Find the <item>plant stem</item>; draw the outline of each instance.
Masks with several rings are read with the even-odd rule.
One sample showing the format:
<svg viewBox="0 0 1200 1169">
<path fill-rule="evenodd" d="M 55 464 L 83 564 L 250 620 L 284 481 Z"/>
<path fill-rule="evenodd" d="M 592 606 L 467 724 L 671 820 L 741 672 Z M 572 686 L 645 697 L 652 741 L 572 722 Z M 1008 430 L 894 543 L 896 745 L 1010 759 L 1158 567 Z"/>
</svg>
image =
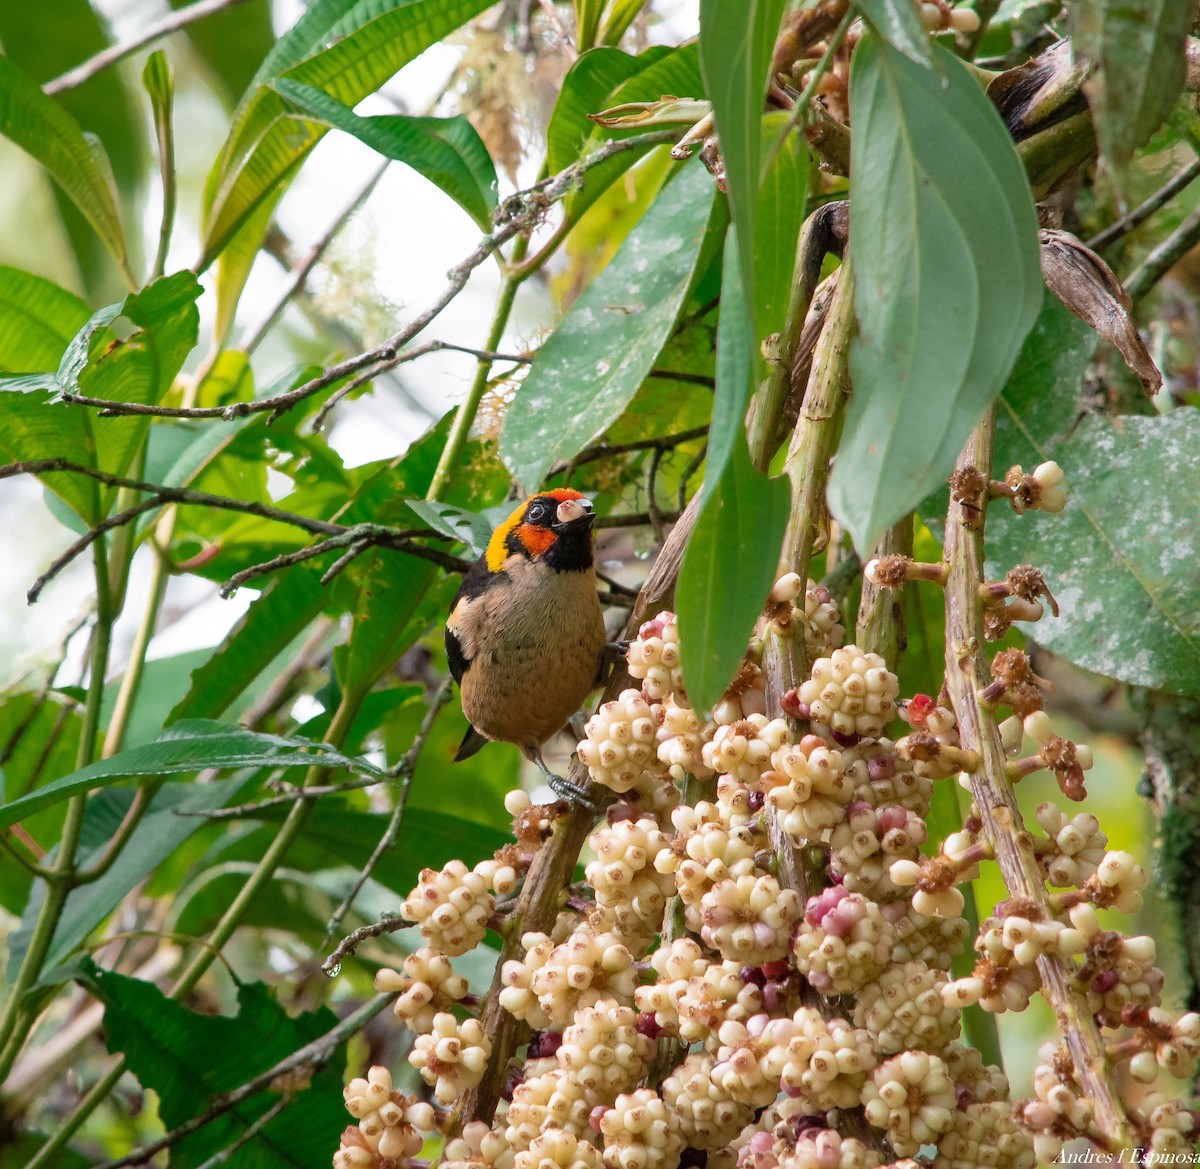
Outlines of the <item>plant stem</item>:
<svg viewBox="0 0 1200 1169">
<path fill-rule="evenodd" d="M 898 672 L 900 659 L 907 646 L 905 612 L 908 584 L 895 589 L 882 588 L 864 577 L 858 614 L 855 642 L 863 650 L 877 653 L 884 658 L 893 672 Z M 893 554 L 911 556 L 913 549 L 913 515 L 909 513 L 881 536 L 871 551 L 870 559 Z"/>
<path fill-rule="evenodd" d="M 984 516 L 968 527 L 958 505 L 952 502 L 946 525 L 945 556 L 949 571 L 946 589 L 946 685 L 958 723 L 962 749 L 976 752 L 981 764 L 970 776 L 973 799 L 1010 896 L 1029 900 L 1053 917 L 1045 882 L 1009 778 L 998 725 L 993 715 L 981 707 L 976 692 L 989 681 L 984 645 L 985 639 L 979 587 L 984 579 Z M 1133 1145 L 1132 1131 L 1107 1070 L 1104 1046 L 1084 995 L 1075 987 L 1072 974 L 1061 958 L 1044 956 L 1036 960 L 1045 997 L 1054 1010 L 1084 1096 L 1092 1102 L 1097 1129 L 1108 1137 L 1110 1152 Z M 994 413 L 990 413 L 973 434 L 958 461 L 959 469 L 977 467 L 987 475 L 991 469 Z"/>
<path fill-rule="evenodd" d="M 25 1010 L 21 1002 L 40 976 L 63 909 L 75 882 L 75 863 L 87 802 L 86 793 L 70 799 L 51 874 L 47 878 L 46 893 L 25 953 L 0 1019 L 0 1082 L 6 1078 L 36 1018 L 36 1013 Z M 112 631 L 112 614 L 108 561 L 105 541 L 100 539 L 95 542 L 93 561 L 97 595 L 96 624 L 93 631 L 89 681 L 84 721 L 76 761 L 77 770 L 92 762 L 99 723 Z"/>
<path fill-rule="evenodd" d="M 488 386 L 492 362 L 490 358 L 483 358 L 477 363 L 475 375 L 467 396 L 456 412 L 455 419 L 426 496 L 427 501 L 439 499 L 447 488 L 451 477 L 460 461 L 481 402 Z M 494 351 L 498 349 L 510 316 L 516 294 L 526 275 L 510 273 L 503 278 L 492 323 L 483 347 L 487 351 Z M 524 257 L 528 247 L 528 236 L 519 236 L 514 244 L 509 263 L 518 264 Z"/>
</svg>

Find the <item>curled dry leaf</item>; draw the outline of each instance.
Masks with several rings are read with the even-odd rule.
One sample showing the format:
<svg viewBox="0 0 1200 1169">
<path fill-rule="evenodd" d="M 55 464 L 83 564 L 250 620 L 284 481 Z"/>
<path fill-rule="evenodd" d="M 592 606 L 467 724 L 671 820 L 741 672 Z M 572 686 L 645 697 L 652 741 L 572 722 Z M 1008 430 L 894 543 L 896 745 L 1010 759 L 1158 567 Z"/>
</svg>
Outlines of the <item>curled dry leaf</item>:
<svg viewBox="0 0 1200 1169">
<path fill-rule="evenodd" d="M 1162 377 L 1140 336 L 1132 316 L 1129 296 L 1114 274 L 1100 257 L 1085 246 L 1073 235 L 1062 230 L 1044 229 L 1039 232 L 1041 265 L 1047 287 L 1074 314 L 1093 328 L 1101 337 L 1115 345 L 1132 371 L 1140 380 L 1148 396 L 1153 396 L 1162 386 Z"/>
<path fill-rule="evenodd" d="M 1040 55 L 995 77 L 987 86 L 987 93 L 1013 137 L 1018 142 L 1071 114 L 1087 108 L 1081 87 L 1089 67 L 1072 59 L 1070 40 L 1062 40 Z"/>
</svg>

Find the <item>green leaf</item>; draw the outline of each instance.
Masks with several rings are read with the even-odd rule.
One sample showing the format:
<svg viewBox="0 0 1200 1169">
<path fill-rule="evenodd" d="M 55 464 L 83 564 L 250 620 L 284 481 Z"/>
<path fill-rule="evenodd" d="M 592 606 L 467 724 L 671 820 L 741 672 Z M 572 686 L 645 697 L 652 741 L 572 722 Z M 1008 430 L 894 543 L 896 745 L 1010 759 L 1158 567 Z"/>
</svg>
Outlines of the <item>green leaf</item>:
<svg viewBox="0 0 1200 1169">
<path fill-rule="evenodd" d="M 56 0 L 55 4 L 19 3 L 0 4 L 0 42 L 8 59 L 40 86 L 108 48 L 114 42 L 107 24 L 90 0 Z M 146 147 L 142 117 L 121 68 L 107 68 L 95 74 L 82 84 L 60 92 L 52 99 L 77 121 L 87 140 L 88 132 L 102 136 L 107 156 L 100 164 L 106 173 L 110 158 L 123 213 L 138 215 L 136 195 L 143 182 Z M 103 242 L 66 192 L 54 185 L 54 199 L 87 296 L 97 304 L 112 300 L 127 290 L 127 284 L 118 277 Z"/>
<path fill-rule="evenodd" d="M 646 4 L 646 0 L 611 0 L 600 40 L 605 45 L 618 45 L 626 32 Z"/>
<path fill-rule="evenodd" d="M 855 6 L 876 34 L 897 50 L 919 65 L 928 66 L 932 64 L 930 39 L 918 13 L 917 7 L 909 0 L 856 0 Z"/>
<path fill-rule="evenodd" d="M 703 88 L 695 43 L 690 43 L 666 52 L 658 47 L 638 55 L 638 70 L 600 102 L 592 112 L 599 112 L 604 108 L 633 102 L 656 101 L 666 94 L 697 96 Z M 650 152 L 646 148 L 624 152 L 589 170 L 580 189 L 563 201 L 564 215 L 568 224 L 575 224 L 600 196 Z M 577 156 L 587 155 L 610 139 L 638 133 L 641 128 L 634 126 L 623 132 L 595 126 Z"/>
<path fill-rule="evenodd" d="M 649 64 L 645 57 L 634 57 L 614 48 L 596 48 L 583 53 L 571 66 L 564 78 L 547 128 L 547 166 L 550 173 L 558 173 L 581 156 L 594 128 L 588 116 L 602 110 L 610 93 Z"/>
<path fill-rule="evenodd" d="M 216 718 L 223 714 L 257 677 L 298 638 L 329 601 L 328 591 L 319 583 L 323 569 L 310 565 L 299 565 L 273 580 L 254 602 L 206 662 L 192 674 L 188 692 L 168 716 L 168 725 L 182 719 Z"/>
<path fill-rule="evenodd" d="M 726 185 L 732 220 L 736 224 L 741 257 L 741 269 L 751 314 L 752 335 L 759 336 L 753 320 L 755 301 L 755 219 L 761 175 L 760 141 L 761 127 L 773 50 L 787 0 L 745 0 L 735 5 L 726 0 L 700 0 L 699 57 L 706 95 L 711 101 L 725 169 Z"/>
<path fill-rule="evenodd" d="M 1093 111 L 1102 152 L 1113 167 L 1120 170 L 1127 165 L 1136 149 L 1145 144 L 1167 117 L 1182 91 L 1186 73 L 1186 43 L 1190 6 L 1186 0 L 1092 0 L 1070 6 L 1073 55 L 1095 63 L 1097 70 L 1083 85 Z"/>
<path fill-rule="evenodd" d="M 791 298 L 795 290 L 793 275 L 800 232 L 803 224 L 809 178 L 810 156 L 802 135 L 790 132 L 770 162 L 759 196 L 755 225 L 755 319 L 758 337 L 768 337 L 782 330 Z M 790 119 L 788 114 L 780 112 L 767 117 L 763 122 L 767 132 L 763 152 L 765 162 L 773 150 L 779 129 Z"/>
<path fill-rule="evenodd" d="M 541 350 L 507 412 L 499 450 L 520 483 L 533 490 L 556 459 L 576 453 L 619 416 L 649 372 L 668 337 L 695 276 L 695 269 L 714 204 L 711 177 L 700 165 L 690 165 L 665 187 L 609 264 L 581 296 Z"/>
<path fill-rule="evenodd" d="M 744 441 L 744 422 L 754 361 L 754 328 L 745 285 L 741 276 L 740 249 L 737 242 L 737 226 L 730 224 L 725 239 L 722 271 L 721 304 L 717 325 L 716 348 L 716 388 L 702 491 L 710 497 L 724 476 L 739 437 Z"/>
<path fill-rule="evenodd" d="M 852 395 L 829 491 L 829 504 L 862 550 L 947 477 L 968 434 L 1000 392 L 1043 301 L 1036 216 L 1025 173 L 999 116 L 964 64 L 940 46 L 934 46 L 935 70 L 922 67 L 868 32 L 855 54 L 851 77 L 853 125 L 851 210 L 859 335 L 851 350 Z"/>
<path fill-rule="evenodd" d="M 409 499 L 406 503 L 408 507 L 434 530 L 464 543 L 476 557 L 483 554 L 497 524 L 489 514 L 474 513 L 444 502 Z"/>
<path fill-rule="evenodd" d="M 78 123 L 62 106 L 44 94 L 36 83 L 5 57 L 0 57 L 0 132 L 29 154 L 46 169 L 92 226 L 116 261 L 127 267 L 126 244 L 109 174 L 86 139 Z"/>
<path fill-rule="evenodd" d="M 256 77 L 258 86 L 238 110 L 229 139 L 208 181 L 201 269 L 209 265 L 244 224 L 267 200 L 276 199 L 325 131 L 310 120 L 289 115 L 284 99 L 268 86 L 273 79 L 284 78 L 320 89 L 350 107 L 378 88 L 408 62 L 488 7 L 488 0 L 399 0 L 381 4 L 379 0 L 336 1 L 314 5 L 265 60 Z"/>
<path fill-rule="evenodd" d="M 742 427 L 735 428 L 731 455 L 724 474 L 706 496 L 684 553 L 676 594 L 676 610 L 679 618 L 681 661 L 690 703 L 698 710 L 710 709 L 728 686 L 745 655 L 755 623 L 775 579 L 782 542 L 788 520 L 790 492 L 786 477 L 770 479 L 752 466 Z"/>
<path fill-rule="evenodd" d="M 164 270 L 174 225 L 176 210 L 176 185 L 173 118 L 174 92 L 174 77 L 165 53 L 157 49 L 148 58 L 142 74 L 143 85 L 150 99 L 158 149 L 160 181 L 163 201 L 158 247 L 153 269 L 156 274 Z"/>
<path fill-rule="evenodd" d="M 576 24 L 576 40 L 579 50 L 586 50 L 591 49 L 595 42 L 604 5 L 604 0 L 575 0 Z"/>
<path fill-rule="evenodd" d="M 292 1052 L 332 1030 L 338 1019 L 328 1007 L 290 1017 L 263 982 L 237 985 L 238 1013 L 233 1017 L 197 1013 L 168 998 L 152 984 L 88 965 L 83 978 L 90 990 L 105 1004 L 104 1031 L 109 1051 L 124 1054 L 129 1067 L 144 1088 L 157 1092 L 163 1124 L 171 1130 L 204 1112 L 214 1096 L 230 1091 L 269 1069 Z M 346 1119 L 341 1093 L 345 1046 L 336 1049 L 323 1069 L 312 1076 L 309 1086 L 296 1093 L 288 1107 L 238 1148 L 235 1158 L 238 1169 L 313 1169 L 337 1143 Z M 182 1140 L 171 1151 L 172 1169 L 194 1169 L 216 1153 L 238 1142 L 281 1096 L 267 1087 Z"/>
<path fill-rule="evenodd" d="M 267 767 L 276 768 L 307 767 L 315 764 L 346 769 L 356 774 L 378 776 L 383 772 L 364 758 L 349 757 L 326 745 L 300 738 L 265 734 L 218 722 L 196 719 L 179 722 L 166 730 L 155 741 L 125 750 L 55 781 L 0 807 L 0 828 L 4 828 L 50 804 L 115 781 L 138 776 L 157 776 L 216 768 Z"/>
<path fill-rule="evenodd" d="M 132 836 L 107 872 L 101 878 L 72 889 L 58 921 L 39 985 L 50 986 L 65 982 L 65 972 L 59 968 L 132 890 L 207 822 L 202 813 L 224 806 L 255 778 L 251 773 L 233 779 L 201 784 L 167 784 L 157 793 Z M 99 860 L 124 817 L 135 795 L 131 789 L 102 789 L 88 802 L 81 837 L 80 868 L 87 869 Z M 41 885 L 23 917 L 21 928 L 9 937 L 9 970 L 15 972 L 23 955 L 45 891 Z"/>
<path fill-rule="evenodd" d="M 356 115 L 347 106 L 312 87 L 281 79 L 273 86 L 291 105 L 339 130 L 345 131 L 386 157 L 407 164 L 455 200 L 485 232 L 491 228 L 491 214 L 497 204 L 495 167 L 484 143 L 470 122 L 463 115 L 447 118 L 389 115 L 363 118 Z"/>
<path fill-rule="evenodd" d="M 0 266 L 0 371 L 7 373 L 34 373 L 54 368 L 73 335 L 88 321 L 90 310 L 84 301 L 50 281 L 14 268 Z"/>
<path fill-rule="evenodd" d="M 1086 415 L 1078 425 L 1082 379 L 1097 342 L 1094 333 L 1049 296 L 1041 320 L 1029 338 L 998 407 L 994 472 L 1000 474 L 1016 463 L 1028 470 L 1049 458 L 1061 463 L 1070 499 L 1059 516 L 1030 511 L 1020 518 L 1001 506 L 989 511 L 988 550 L 999 572 L 1015 563 L 1029 563 L 1043 571 L 1061 609 L 1058 619 L 1048 612 L 1037 624 L 1023 627 L 1038 643 L 1082 667 L 1131 684 L 1174 693 L 1200 695 L 1200 593 L 1195 572 L 1197 535 L 1200 531 L 1200 411 L 1184 407 L 1160 417 Z"/>
</svg>

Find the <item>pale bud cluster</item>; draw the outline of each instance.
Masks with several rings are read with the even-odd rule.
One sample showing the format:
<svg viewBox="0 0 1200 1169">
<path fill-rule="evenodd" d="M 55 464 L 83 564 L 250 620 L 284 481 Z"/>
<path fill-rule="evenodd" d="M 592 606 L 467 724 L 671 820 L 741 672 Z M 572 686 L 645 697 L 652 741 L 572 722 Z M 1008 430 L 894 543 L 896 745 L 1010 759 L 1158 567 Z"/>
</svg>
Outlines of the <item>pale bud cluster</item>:
<svg viewBox="0 0 1200 1169">
<path fill-rule="evenodd" d="M 386 993 L 400 992 L 393 1008 L 396 1016 L 409 1030 L 420 1034 L 431 1030 L 436 1015 L 467 996 L 468 980 L 454 972 L 447 956 L 425 946 L 407 956 L 400 971 L 384 967 L 377 972 L 374 980 L 375 990 Z"/>
<path fill-rule="evenodd" d="M 648 703 L 640 691 L 630 689 L 622 692 L 617 699 L 604 703 L 586 724 L 586 738 L 578 744 L 578 758 L 587 766 L 591 779 L 619 793 L 627 792 L 657 759 L 657 722 Z"/>
<path fill-rule="evenodd" d="M 1064 509 L 1068 498 L 1063 484 L 1064 476 L 1062 468 L 1055 461 L 1048 461 L 1038 465 L 1032 473 L 1025 474 L 1019 465 L 1010 468 L 1005 477 L 1005 482 L 1014 491 L 1009 503 L 1018 514 L 1022 514 L 1027 510 L 1040 510 L 1050 513 L 1059 513 Z"/>
<path fill-rule="evenodd" d="M 701 938 L 706 945 L 716 950 L 726 959 L 756 965 L 781 958 L 788 952 L 794 925 L 800 918 L 802 909 L 799 897 L 792 889 L 781 888 L 776 878 L 766 873 L 757 875 L 747 874 L 717 882 L 700 900 Z"/>
<path fill-rule="evenodd" d="M 588 842 L 597 858 L 586 867 L 586 877 L 595 894 L 598 911 L 597 923 L 602 929 L 616 932 L 635 949 L 644 949 L 660 928 L 668 896 L 675 890 L 671 875 L 658 872 L 654 863 L 659 854 L 670 847 L 670 841 L 653 818 L 635 820 L 620 820 L 593 833 Z"/>
<path fill-rule="evenodd" d="M 532 933 L 521 938 L 527 954 L 522 961 L 510 960 L 503 964 L 500 1003 L 508 1012 L 538 1028 L 554 1023 L 561 1026 L 569 1024 L 576 1010 L 592 1006 L 602 998 L 611 998 L 622 1004 L 631 1004 L 637 980 L 632 955 L 615 933 L 598 932 L 586 922 L 579 925 L 565 942 L 557 945 L 547 935 Z"/>
<path fill-rule="evenodd" d="M 959 1036 L 960 1012 L 944 1003 L 940 989 L 949 981 L 944 971 L 927 966 L 923 961 L 915 960 L 886 969 L 876 982 L 867 985 L 858 996 L 854 1014 L 855 1023 L 869 1032 L 878 1051 L 891 1056 L 911 1047 L 938 1053 Z"/>
<path fill-rule="evenodd" d="M 1049 847 L 1039 853 L 1050 885 L 1061 888 L 1083 885 L 1094 874 L 1106 854 L 1108 839 L 1101 829 L 1099 819 L 1090 813 L 1079 813 L 1070 818 L 1054 804 L 1048 802 L 1039 805 L 1036 815 L 1037 821 L 1049 839 Z"/>
<path fill-rule="evenodd" d="M 927 31 L 934 33 L 949 31 L 964 33 L 973 33 L 981 26 L 978 14 L 971 8 L 955 8 L 946 0 L 916 0 L 915 6 L 922 23 Z"/>
<path fill-rule="evenodd" d="M 946 1065 L 940 1058 L 922 1051 L 906 1051 L 878 1066 L 864 1087 L 862 1099 L 867 1118 L 875 1126 L 885 1130 L 893 1149 L 902 1156 L 914 1156 L 923 1144 L 936 1143 L 941 1135 L 951 1128 L 957 1103 L 954 1085 Z"/>
<path fill-rule="evenodd" d="M 334 1169 L 376 1169 L 383 1158 L 397 1159 L 414 1156 L 423 1146 L 425 1134 L 436 1128 L 434 1109 L 428 1103 L 420 1102 L 393 1089 L 390 1072 L 383 1066 L 370 1067 L 366 1077 L 353 1078 L 342 1091 L 346 1108 L 358 1122 L 357 1127 L 350 1126 L 343 1133 L 340 1146 L 333 1158 Z"/>
<path fill-rule="evenodd" d="M 771 755 L 770 768 L 760 777 L 767 804 L 778 810 L 780 827 L 797 843 L 804 839 L 819 838 L 823 832 L 842 821 L 853 793 L 853 783 L 846 772 L 842 752 L 828 746 L 818 735 L 807 735 L 798 743 L 779 746 Z"/>
<path fill-rule="evenodd" d="M 831 887 L 808 901 L 802 923 L 795 936 L 794 953 L 798 968 L 812 986 L 823 994 L 856 994 L 881 974 L 890 957 L 893 941 L 892 928 L 876 903 L 839 885 Z"/>
<path fill-rule="evenodd" d="M 479 1084 L 491 1050 L 491 1043 L 478 1020 L 472 1018 L 459 1023 L 452 1014 L 446 1012 L 435 1015 L 430 1032 L 417 1036 L 409 1061 L 427 1083 L 434 1087 L 435 1100 L 444 1105 L 454 1103 L 465 1091 Z"/>
<path fill-rule="evenodd" d="M 627 655 L 628 670 L 631 677 L 642 681 L 642 691 L 650 701 L 661 702 L 673 694 L 682 704 L 687 702 L 680 665 L 678 629 L 675 614 L 664 610 L 651 620 L 642 624 L 636 639 L 631 641 Z"/>
<path fill-rule="evenodd" d="M 418 887 L 411 892 L 400 909 L 405 918 L 419 925 L 421 934 L 433 948 L 449 956 L 462 955 L 479 943 L 486 933 L 487 925 L 495 910 L 495 900 L 488 887 L 488 876 L 477 870 L 469 870 L 462 860 L 449 861 L 441 870 L 425 869 L 420 873 Z"/>
<path fill-rule="evenodd" d="M 729 775 L 742 784 L 753 785 L 771 765 L 772 753 L 792 741 L 792 735 L 784 719 L 768 720 L 765 715 L 753 714 L 726 725 L 718 726 L 711 740 L 702 747 L 702 760 L 710 772 Z"/>
<path fill-rule="evenodd" d="M 660 762 L 666 766 L 673 779 L 682 782 L 688 773 L 699 779 L 709 779 L 715 772 L 704 762 L 703 751 L 711 733 L 701 718 L 689 707 L 679 702 L 674 695 L 668 695 L 662 705 L 661 724 L 656 735 L 659 742 L 657 753 Z"/>
<path fill-rule="evenodd" d="M 812 723 L 827 728 L 836 736 L 852 741 L 858 738 L 880 738 L 888 722 L 896 716 L 899 681 L 878 654 L 865 652 L 854 645 L 848 645 L 813 663 L 811 677 L 799 686 L 798 701 Z"/>
<path fill-rule="evenodd" d="M 571 1025 L 564 1030 L 556 1055 L 559 1066 L 589 1091 L 605 1098 L 614 1098 L 619 1092 L 632 1090 L 644 1073 L 654 1050 L 653 1041 L 637 1030 L 637 1013 L 632 1007 L 621 1005 L 609 997 L 596 1002 L 593 1006 L 576 1010 Z"/>
<path fill-rule="evenodd" d="M 617 1097 L 612 1107 L 605 1110 L 599 1123 L 604 1142 L 603 1158 L 606 1169 L 672 1169 L 677 1165 L 685 1143 L 676 1114 L 668 1110 L 664 1102 L 653 1089 L 643 1088 Z"/>
<path fill-rule="evenodd" d="M 845 630 L 840 623 L 840 611 L 828 589 L 809 580 L 802 587 L 800 575 L 790 572 L 779 579 L 772 588 L 768 604 L 772 630 L 780 636 L 791 637 L 798 631 L 802 632 L 806 658 L 810 660 L 827 655 L 842 644 Z"/>
</svg>

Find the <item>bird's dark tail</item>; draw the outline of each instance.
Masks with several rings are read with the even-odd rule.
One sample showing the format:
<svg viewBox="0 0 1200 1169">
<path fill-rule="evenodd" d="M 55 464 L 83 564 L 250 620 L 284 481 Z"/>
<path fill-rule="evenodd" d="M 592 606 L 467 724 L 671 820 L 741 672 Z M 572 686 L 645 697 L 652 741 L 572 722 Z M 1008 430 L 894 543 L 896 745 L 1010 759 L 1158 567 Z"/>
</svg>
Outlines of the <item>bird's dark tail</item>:
<svg viewBox="0 0 1200 1169">
<path fill-rule="evenodd" d="M 490 741 L 473 727 L 469 727 L 454 758 L 454 762 L 460 762 L 474 755 L 484 745 Z"/>
</svg>

